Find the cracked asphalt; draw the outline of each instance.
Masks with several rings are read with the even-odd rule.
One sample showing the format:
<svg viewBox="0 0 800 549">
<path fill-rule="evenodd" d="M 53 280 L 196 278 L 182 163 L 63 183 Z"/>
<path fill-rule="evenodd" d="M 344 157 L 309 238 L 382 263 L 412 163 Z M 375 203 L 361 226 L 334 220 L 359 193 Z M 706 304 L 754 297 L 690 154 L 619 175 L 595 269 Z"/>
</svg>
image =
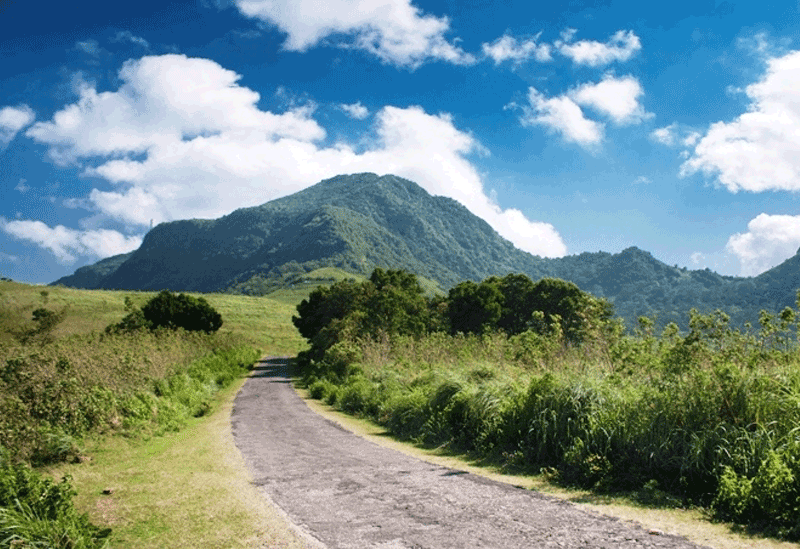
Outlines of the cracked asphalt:
<svg viewBox="0 0 800 549">
<path fill-rule="evenodd" d="M 393 549 L 542 548 L 634 548 L 695 549 L 700 547 L 674 535 L 653 533 L 624 521 L 580 509 L 568 502 L 461 471 L 433 465 L 363 439 L 312 411 L 295 392 L 288 375 L 288 359 L 274 358 L 262 360 L 236 397 L 232 418 L 234 439 L 263 495 L 280 508 L 311 546 L 330 549 L 371 548 Z"/>
</svg>

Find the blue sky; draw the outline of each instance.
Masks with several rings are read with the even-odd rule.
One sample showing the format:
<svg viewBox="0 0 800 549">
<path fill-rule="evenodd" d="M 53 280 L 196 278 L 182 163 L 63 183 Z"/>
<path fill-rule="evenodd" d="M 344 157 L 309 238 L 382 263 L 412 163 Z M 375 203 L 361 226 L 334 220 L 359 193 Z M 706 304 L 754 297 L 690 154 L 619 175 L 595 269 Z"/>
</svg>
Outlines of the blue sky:
<svg viewBox="0 0 800 549">
<path fill-rule="evenodd" d="M 550 257 L 638 246 L 666 263 L 734 275 L 754 276 L 792 256 L 800 246 L 800 7 L 797 0 L 762 2 L 680 1 L 656 4 L 638 1 L 570 2 L 379 0 L 215 0 L 51 3 L 0 0 L 0 275 L 28 282 L 50 282 L 98 259 L 137 248 L 151 224 L 194 217 L 213 218 L 292 193 L 339 173 L 394 173 L 417 182 L 433 194 L 454 197 L 524 251 Z"/>
</svg>

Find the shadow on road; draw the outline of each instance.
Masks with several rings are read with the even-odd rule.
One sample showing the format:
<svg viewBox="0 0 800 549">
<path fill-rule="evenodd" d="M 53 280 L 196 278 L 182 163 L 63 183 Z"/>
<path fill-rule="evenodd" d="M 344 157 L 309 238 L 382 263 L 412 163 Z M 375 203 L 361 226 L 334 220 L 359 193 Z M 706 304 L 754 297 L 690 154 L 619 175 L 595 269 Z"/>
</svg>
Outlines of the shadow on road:
<svg viewBox="0 0 800 549">
<path fill-rule="evenodd" d="M 268 378 L 272 379 L 274 383 L 283 383 L 287 384 L 291 383 L 290 376 L 290 359 L 286 357 L 271 357 L 258 361 L 253 367 L 251 377 L 260 378 Z"/>
</svg>

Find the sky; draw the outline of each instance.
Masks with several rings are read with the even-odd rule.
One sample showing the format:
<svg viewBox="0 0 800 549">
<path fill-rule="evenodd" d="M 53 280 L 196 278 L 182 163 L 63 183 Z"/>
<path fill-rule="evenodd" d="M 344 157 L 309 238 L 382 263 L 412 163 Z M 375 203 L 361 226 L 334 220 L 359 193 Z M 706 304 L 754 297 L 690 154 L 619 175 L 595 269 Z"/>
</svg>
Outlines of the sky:
<svg viewBox="0 0 800 549">
<path fill-rule="evenodd" d="M 799 0 L 741 1 L 692 0 L 655 3 L 627 0 L 548 2 L 505 0 L 171 0 L 48 2 L 0 0 L 0 276 L 46 284 L 106 257 L 135 250 L 152 225 L 178 219 L 216 217 L 285 196 L 339 174 L 367 172 L 398 175 L 418 183 L 430 193 L 456 199 L 522 250 L 547 257 L 639 247 L 668 264 L 738 276 L 755 276 L 794 255 L 800 247 L 800 21 Z"/>
</svg>

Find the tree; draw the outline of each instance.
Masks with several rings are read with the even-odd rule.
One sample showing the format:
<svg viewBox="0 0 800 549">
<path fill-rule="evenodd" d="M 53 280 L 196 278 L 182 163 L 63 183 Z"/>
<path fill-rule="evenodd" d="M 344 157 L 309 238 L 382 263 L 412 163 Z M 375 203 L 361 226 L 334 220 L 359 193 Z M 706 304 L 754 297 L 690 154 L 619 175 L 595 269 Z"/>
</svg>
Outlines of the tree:
<svg viewBox="0 0 800 549">
<path fill-rule="evenodd" d="M 162 327 L 173 329 L 182 328 L 188 331 L 204 331 L 209 333 L 217 331 L 223 323 L 221 315 L 203 297 L 197 298 L 182 293 L 177 295 L 171 292 L 164 290 L 148 302 L 141 310 L 142 314 L 153 330 Z"/>
<path fill-rule="evenodd" d="M 543 313 L 545 321 L 550 322 L 557 319 L 561 325 L 561 329 L 567 341 L 578 343 L 582 340 L 584 332 L 589 324 L 599 324 L 610 320 L 613 315 L 613 307 L 611 303 L 604 299 L 597 298 L 579 289 L 575 284 L 560 279 L 544 278 L 533 284 L 531 303 L 532 309 Z M 543 331 L 546 326 L 532 326 L 536 331 Z"/>
<path fill-rule="evenodd" d="M 384 270 L 376 267 L 369 280 L 373 287 L 364 303 L 364 316 L 362 332 L 373 335 L 381 332 L 406 335 L 421 335 L 428 330 L 430 316 L 428 302 L 423 295 L 423 291 L 415 275 L 402 270 Z"/>
<path fill-rule="evenodd" d="M 452 333 L 481 333 L 496 326 L 502 312 L 503 295 L 497 285 L 491 282 L 485 281 L 478 284 L 472 281 L 467 281 L 459 284 L 450 290 L 448 297 L 447 315 L 449 320 Z"/>
<path fill-rule="evenodd" d="M 532 314 L 534 310 L 534 295 L 536 287 L 532 280 L 527 275 L 511 273 L 501 279 L 488 279 L 497 285 L 503 295 L 503 303 L 500 317 L 497 322 L 497 326 L 509 335 L 515 335 L 530 329 Z"/>
<path fill-rule="evenodd" d="M 324 328 L 334 320 L 344 318 L 353 311 L 362 307 L 369 289 L 365 283 L 358 283 L 353 280 L 344 280 L 336 283 L 329 287 L 321 286 L 311 292 L 308 299 L 304 299 L 297 307 L 298 315 L 292 318 L 293 323 L 303 337 L 310 341 Z"/>
</svg>

